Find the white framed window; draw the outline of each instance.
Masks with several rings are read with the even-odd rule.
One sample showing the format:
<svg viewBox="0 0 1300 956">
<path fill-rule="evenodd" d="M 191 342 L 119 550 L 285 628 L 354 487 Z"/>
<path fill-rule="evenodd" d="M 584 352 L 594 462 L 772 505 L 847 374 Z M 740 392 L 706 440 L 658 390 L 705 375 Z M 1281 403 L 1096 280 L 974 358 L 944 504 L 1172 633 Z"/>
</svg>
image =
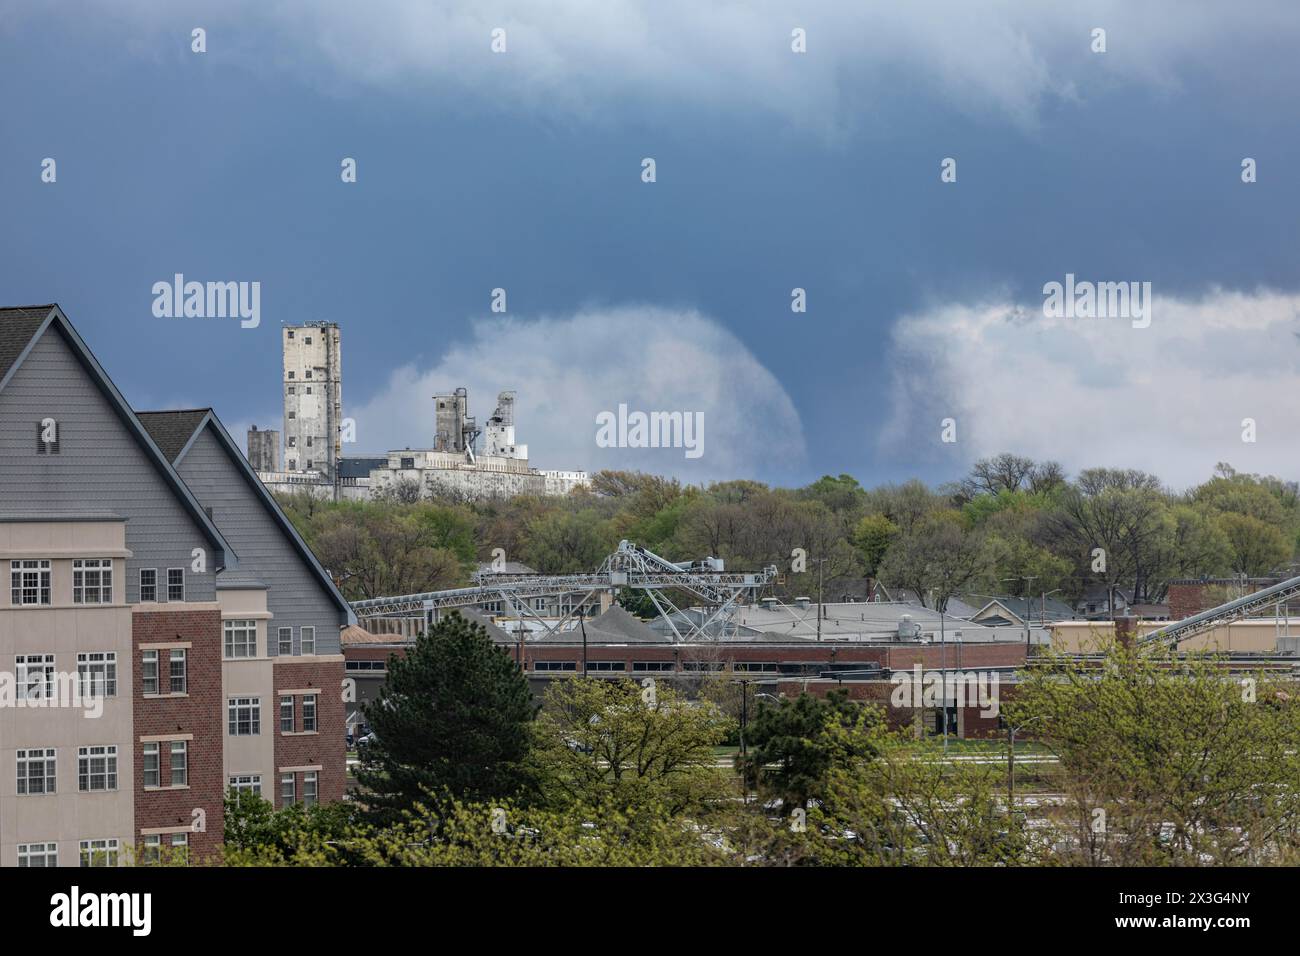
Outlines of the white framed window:
<svg viewBox="0 0 1300 956">
<path fill-rule="evenodd" d="M 239 795 L 249 793 L 261 796 L 262 790 L 262 775 L 254 774 L 238 775 L 229 777 L 228 782 L 229 788 Z"/>
<path fill-rule="evenodd" d="M 117 789 L 118 759 L 116 745 L 98 745 L 78 748 L 78 789 L 83 792 L 112 791 Z"/>
<path fill-rule="evenodd" d="M 247 736 L 260 734 L 260 698 L 252 697 L 233 697 L 228 699 L 228 733 L 232 736 Z"/>
<path fill-rule="evenodd" d="M 18 698 L 24 700 L 54 699 L 55 659 L 54 654 L 16 655 L 15 679 Z"/>
<path fill-rule="evenodd" d="M 157 696 L 159 692 L 159 675 L 158 671 L 159 657 L 157 650 L 143 650 L 142 655 L 142 676 L 141 680 L 142 694 L 146 696 Z"/>
<path fill-rule="evenodd" d="M 304 732 L 317 732 L 317 697 L 314 695 L 304 695 L 302 701 L 302 728 Z"/>
<path fill-rule="evenodd" d="M 142 762 L 143 784 L 144 788 L 161 787 L 160 745 L 156 742 L 144 742 L 142 746 Z"/>
<path fill-rule="evenodd" d="M 281 656 L 287 656 L 292 655 L 292 627 L 280 627 L 278 630 L 278 654 Z"/>
<path fill-rule="evenodd" d="M 15 606 L 51 605 L 51 563 L 49 559 L 11 560 L 11 604 Z"/>
<path fill-rule="evenodd" d="M 74 559 L 73 564 L 73 604 L 108 604 L 112 602 L 112 560 L 107 558 L 100 559 Z"/>
<path fill-rule="evenodd" d="M 97 840 L 86 840 L 80 841 L 80 867 L 114 867 L 118 866 L 119 848 L 119 841 L 115 839 L 101 839 Z"/>
<path fill-rule="evenodd" d="M 300 653 L 303 655 L 315 655 L 315 626 L 305 626 L 300 629 Z"/>
<path fill-rule="evenodd" d="M 295 729 L 294 701 L 292 696 L 282 696 L 280 699 L 280 729 L 282 733 L 292 733 Z"/>
<path fill-rule="evenodd" d="M 185 832 L 177 832 L 165 835 L 155 834 L 148 834 L 143 837 L 141 851 L 141 863 L 148 865 L 156 865 L 162 861 L 162 847 L 167 846 L 170 851 L 169 862 L 179 861 L 183 863 L 188 860 L 189 834 Z"/>
<path fill-rule="evenodd" d="M 140 569 L 139 574 L 139 602 L 157 602 L 157 569 Z"/>
<path fill-rule="evenodd" d="M 283 773 L 281 777 L 280 785 L 281 805 L 286 806 L 293 805 L 296 801 L 296 794 L 295 777 L 293 773 Z"/>
<path fill-rule="evenodd" d="M 157 834 L 145 834 L 142 839 L 139 862 L 143 865 L 153 865 L 160 863 L 161 853 L 161 836 Z"/>
<path fill-rule="evenodd" d="M 167 572 L 167 584 L 168 588 L 167 597 L 168 602 L 185 602 L 185 573 L 183 568 L 169 568 Z"/>
<path fill-rule="evenodd" d="M 318 800 L 318 773 L 315 771 L 306 771 L 303 775 L 303 784 L 302 801 L 305 806 L 310 806 L 316 804 Z"/>
<path fill-rule="evenodd" d="M 255 657 L 257 650 L 257 629 L 255 620 L 228 620 L 223 622 L 225 658 L 229 659 L 248 658 Z"/>
<path fill-rule="evenodd" d="M 170 763 L 171 787 L 183 787 L 188 785 L 188 746 L 187 741 L 171 741 L 170 752 Z"/>
<path fill-rule="evenodd" d="M 169 693 L 174 694 L 187 694 L 187 652 L 185 648 L 171 648 L 169 652 Z"/>
<path fill-rule="evenodd" d="M 41 843 L 19 844 L 17 862 L 18 867 L 58 867 L 57 844 L 53 842 Z"/>
<path fill-rule="evenodd" d="M 56 748 L 28 748 L 16 750 L 17 766 L 17 786 L 16 791 L 18 795 L 39 795 L 56 793 Z"/>
<path fill-rule="evenodd" d="M 117 690 L 117 661 L 115 652 L 85 652 L 77 654 L 77 669 L 80 692 L 83 697 L 115 697 Z"/>
</svg>

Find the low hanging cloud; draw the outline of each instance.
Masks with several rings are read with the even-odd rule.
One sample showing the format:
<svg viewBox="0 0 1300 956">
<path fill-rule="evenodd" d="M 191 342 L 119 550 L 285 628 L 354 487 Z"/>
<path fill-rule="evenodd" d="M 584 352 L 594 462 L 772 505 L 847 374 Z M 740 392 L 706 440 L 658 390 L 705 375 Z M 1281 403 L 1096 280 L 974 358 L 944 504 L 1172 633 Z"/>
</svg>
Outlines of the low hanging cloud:
<svg viewBox="0 0 1300 956">
<path fill-rule="evenodd" d="M 433 394 L 468 388 L 470 411 L 481 429 L 495 408 L 499 391 L 516 391 L 516 441 L 527 445 L 532 467 L 563 470 L 634 469 L 699 481 L 798 473 L 807 456 L 801 420 L 783 387 L 734 334 L 699 312 L 649 307 L 591 309 L 571 316 L 527 319 L 502 316 L 473 323 L 470 340 L 451 347 L 431 368 L 409 364 L 394 371 L 385 386 L 367 402 L 350 410 L 357 423 L 357 449 L 366 452 L 432 447 L 434 432 Z M 699 453 L 684 447 L 600 447 L 597 419 L 604 412 L 618 417 L 620 404 L 631 412 L 680 412 L 704 423 Z"/>
<path fill-rule="evenodd" d="M 198 21 L 210 32 L 209 57 L 256 72 L 291 71 L 307 82 L 343 94 L 356 87 L 443 97 L 447 103 L 538 111 L 555 117 L 614 115 L 619 104 L 682 105 L 775 114 L 797 125 L 837 130 L 868 114 L 874 124 L 901 90 L 921 90 L 974 113 L 995 113 L 1019 125 L 1033 125 L 1043 107 L 1117 86 L 1177 89 L 1188 72 L 1215 68 L 1222 83 L 1250 65 L 1253 41 L 1294 42 L 1300 22 L 1293 0 L 1256 0 L 1247 16 L 1230 4 L 1161 0 L 1056 0 L 933 0 L 881 3 L 829 0 L 806 6 L 766 0 L 721 5 L 695 0 L 441 0 L 370 0 L 366 3 L 321 3 L 316 0 L 226 0 L 189 7 L 166 0 L 121 0 L 84 5 L 75 29 L 126 31 L 132 49 L 144 57 L 175 49 Z M 1092 30 L 1107 30 L 1107 53 L 1092 53 Z M 806 54 L 792 53 L 792 30 L 806 30 Z M 491 52 L 492 31 L 505 30 L 505 53 Z"/>
<path fill-rule="evenodd" d="M 899 320 L 892 333 L 893 401 L 878 438 L 880 452 L 914 464 L 945 465 L 955 475 L 977 457 L 1008 451 L 1061 461 L 1070 470 L 1093 466 L 1135 467 L 1153 472 L 1178 488 L 1208 479 L 1216 463 L 1225 460 L 1241 471 L 1297 477 L 1297 439 L 1300 429 L 1300 319 L 1300 295 L 1263 290 L 1253 293 L 1214 290 L 1197 299 L 1162 298 L 1156 289 L 1149 328 L 1136 328 L 1128 318 L 1045 318 L 1041 303 L 1017 303 L 1000 298 L 976 304 L 947 304 Z M 954 418 L 957 442 L 942 442 L 942 421 Z M 1250 427 L 1252 419 L 1255 441 L 1243 441 Z"/>
</svg>

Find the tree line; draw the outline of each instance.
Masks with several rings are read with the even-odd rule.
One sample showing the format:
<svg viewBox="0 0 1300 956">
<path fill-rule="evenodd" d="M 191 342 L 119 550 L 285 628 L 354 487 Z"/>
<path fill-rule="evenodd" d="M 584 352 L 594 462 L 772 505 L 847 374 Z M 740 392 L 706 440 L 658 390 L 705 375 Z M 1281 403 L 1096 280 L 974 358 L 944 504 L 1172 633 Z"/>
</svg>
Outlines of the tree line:
<svg viewBox="0 0 1300 956">
<path fill-rule="evenodd" d="M 870 580 L 911 592 L 937 610 L 958 594 L 1036 596 L 1050 591 L 1073 603 L 1091 587 L 1122 588 L 1134 603 L 1160 603 L 1170 580 L 1192 577 L 1257 577 L 1288 568 L 1300 541 L 1300 490 L 1295 482 L 1238 472 L 1222 463 L 1206 482 L 1181 492 L 1167 487 L 1156 475 L 1133 469 L 1089 468 L 1070 478 L 1058 463 L 1005 454 L 977 461 L 962 479 L 933 487 L 917 480 L 866 488 L 850 475 L 825 476 L 802 488 L 776 488 L 751 480 L 734 480 L 698 486 L 639 472 L 603 471 L 592 476 L 591 487 L 562 498 L 520 497 L 505 501 L 412 501 L 401 495 L 365 502 L 322 502 L 300 494 L 281 499 L 294 524 L 351 600 L 465 586 L 478 563 L 490 561 L 497 551 L 544 574 L 589 571 L 627 538 L 676 561 L 713 555 L 739 571 L 774 565 L 783 573 L 778 589 L 787 596 L 824 594 L 826 601 L 863 598 Z M 807 558 L 801 566 L 791 560 L 798 548 Z"/>
</svg>

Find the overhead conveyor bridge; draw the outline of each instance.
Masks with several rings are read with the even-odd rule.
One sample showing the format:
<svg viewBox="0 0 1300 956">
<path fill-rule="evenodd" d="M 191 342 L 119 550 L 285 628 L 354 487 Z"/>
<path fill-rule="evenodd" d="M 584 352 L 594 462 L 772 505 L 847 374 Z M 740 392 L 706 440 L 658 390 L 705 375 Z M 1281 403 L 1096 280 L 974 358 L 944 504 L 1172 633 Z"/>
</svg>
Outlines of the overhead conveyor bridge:
<svg viewBox="0 0 1300 956">
<path fill-rule="evenodd" d="M 1255 613 L 1274 607 L 1300 595 L 1300 576 L 1297 576 L 1162 627 L 1143 636 L 1137 641 L 1141 645 L 1161 645 L 1175 648 L 1183 641 L 1221 626 L 1250 616 Z"/>
</svg>

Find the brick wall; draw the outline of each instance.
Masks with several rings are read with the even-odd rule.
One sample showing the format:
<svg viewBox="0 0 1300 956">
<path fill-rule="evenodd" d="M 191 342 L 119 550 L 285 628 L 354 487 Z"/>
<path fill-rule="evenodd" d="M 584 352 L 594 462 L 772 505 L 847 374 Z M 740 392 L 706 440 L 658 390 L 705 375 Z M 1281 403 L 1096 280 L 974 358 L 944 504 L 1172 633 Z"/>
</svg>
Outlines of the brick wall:
<svg viewBox="0 0 1300 956">
<path fill-rule="evenodd" d="M 346 764 L 345 715 L 341 689 L 344 676 L 343 659 L 320 659 L 309 657 L 276 657 L 273 666 L 275 695 L 269 709 L 270 729 L 276 734 L 274 747 L 276 774 L 272 782 L 275 806 L 282 806 L 279 767 L 320 765 L 322 769 L 318 772 L 318 796 L 321 803 L 342 799 L 346 784 Z M 289 690 L 317 689 L 317 733 L 286 735 L 280 731 L 280 699 Z M 294 695 L 294 727 L 300 731 L 302 725 L 302 695 Z M 303 773 L 297 772 L 295 783 L 296 798 L 302 800 Z M 263 795 L 272 796 L 269 787 Z"/>
<path fill-rule="evenodd" d="M 823 697 L 835 690 L 846 691 L 850 699 L 873 704 L 879 708 L 890 728 L 896 730 L 916 727 L 918 716 L 931 722 L 935 717 L 937 708 L 926 708 L 924 714 L 919 707 L 894 707 L 891 698 L 897 686 L 891 681 L 841 681 L 822 680 L 808 682 L 792 680 L 780 682 L 777 692 L 783 696 L 794 698 L 805 690 L 816 697 Z M 957 709 L 961 711 L 959 723 L 964 739 L 998 737 L 1007 733 L 998 716 L 988 713 L 968 696 L 964 705 Z M 997 696 L 1000 707 L 1015 696 L 1016 686 L 1000 680 Z"/>
<path fill-rule="evenodd" d="M 1171 620 L 1180 620 L 1207 609 L 1204 596 L 1206 584 L 1200 583 L 1185 583 L 1177 584 L 1171 583 L 1168 587 L 1167 601 L 1169 606 Z"/>
<path fill-rule="evenodd" d="M 199 861 L 211 855 L 222 842 L 224 778 L 223 764 L 224 712 L 222 697 L 222 635 L 220 610 L 208 609 L 133 612 L 133 731 L 131 760 L 119 766 L 131 766 L 135 798 L 135 843 L 140 844 L 142 828 L 185 828 L 195 823 L 195 810 L 201 810 L 202 832 L 190 832 L 189 841 L 192 858 Z M 191 734 L 187 749 L 188 789 L 145 789 L 143 781 L 143 750 L 140 737 Z M 141 644 L 190 643 L 187 653 L 187 691 L 186 696 L 147 698 L 143 695 L 143 656 Z M 170 744 L 165 741 L 159 743 L 161 783 L 170 782 Z M 162 690 L 168 686 L 167 652 L 159 651 L 159 675 Z"/>
</svg>

